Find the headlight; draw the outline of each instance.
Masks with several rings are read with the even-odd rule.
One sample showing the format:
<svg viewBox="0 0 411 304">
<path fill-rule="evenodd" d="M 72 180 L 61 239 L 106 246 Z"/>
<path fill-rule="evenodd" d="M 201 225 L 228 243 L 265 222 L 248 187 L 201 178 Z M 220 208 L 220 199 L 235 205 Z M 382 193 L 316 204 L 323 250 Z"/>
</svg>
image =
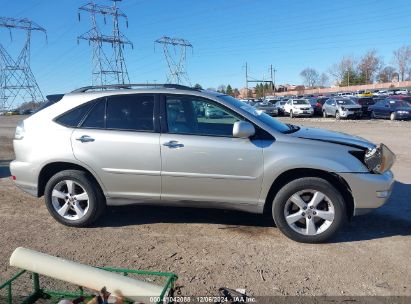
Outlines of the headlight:
<svg viewBox="0 0 411 304">
<path fill-rule="evenodd" d="M 392 166 L 396 159 L 395 155 L 388 147 L 383 144 L 379 146 L 369 150 L 365 153 L 364 162 L 369 170 L 375 173 L 383 173 L 389 170 Z"/>
<path fill-rule="evenodd" d="M 342 111 L 346 111 L 346 108 L 345 107 L 341 107 L 341 108 Z"/>
<path fill-rule="evenodd" d="M 398 114 L 409 114 L 409 112 L 407 111 L 397 111 Z"/>
</svg>

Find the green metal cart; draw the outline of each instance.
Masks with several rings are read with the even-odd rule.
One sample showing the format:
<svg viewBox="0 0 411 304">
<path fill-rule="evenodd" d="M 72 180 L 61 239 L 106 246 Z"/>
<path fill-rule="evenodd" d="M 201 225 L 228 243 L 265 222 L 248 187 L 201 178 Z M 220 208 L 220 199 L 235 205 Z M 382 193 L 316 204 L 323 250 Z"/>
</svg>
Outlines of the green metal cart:
<svg viewBox="0 0 411 304">
<path fill-rule="evenodd" d="M 34 273 L 23 270 L 21 270 L 11 278 L 0 285 L 0 304 L 29 304 L 33 303 L 40 304 L 52 304 L 57 303 L 63 299 L 75 299 L 81 296 L 86 297 L 86 302 L 94 297 L 94 291 L 71 285 L 68 283 L 56 280 Z M 101 269 L 112 272 L 120 273 L 126 276 L 132 277 L 140 280 L 152 282 L 163 287 L 161 294 L 153 298 L 154 300 L 149 303 L 162 303 L 164 298 L 173 293 L 175 281 L 179 277 L 172 273 L 115 268 L 107 267 L 102 267 Z M 125 303 L 133 303 L 126 300 Z"/>
</svg>

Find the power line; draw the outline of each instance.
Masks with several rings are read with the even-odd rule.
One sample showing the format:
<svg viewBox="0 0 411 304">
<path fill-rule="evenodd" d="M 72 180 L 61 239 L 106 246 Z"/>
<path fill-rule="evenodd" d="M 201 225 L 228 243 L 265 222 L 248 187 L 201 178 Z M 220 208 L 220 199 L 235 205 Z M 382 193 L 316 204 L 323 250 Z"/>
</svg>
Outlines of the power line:
<svg viewBox="0 0 411 304">
<path fill-rule="evenodd" d="M 0 109 L 10 109 L 17 100 L 20 103 L 25 102 L 41 102 L 45 100 L 32 71 L 30 65 L 30 56 L 31 34 L 32 31 L 40 31 L 46 34 L 46 39 L 47 37 L 46 30 L 36 23 L 28 19 L 19 19 L 4 17 L 0 17 L 0 26 L 8 29 L 12 40 L 12 30 L 24 30 L 26 34 L 25 42 L 16 61 L 12 58 L 3 45 L 0 44 Z"/>
</svg>

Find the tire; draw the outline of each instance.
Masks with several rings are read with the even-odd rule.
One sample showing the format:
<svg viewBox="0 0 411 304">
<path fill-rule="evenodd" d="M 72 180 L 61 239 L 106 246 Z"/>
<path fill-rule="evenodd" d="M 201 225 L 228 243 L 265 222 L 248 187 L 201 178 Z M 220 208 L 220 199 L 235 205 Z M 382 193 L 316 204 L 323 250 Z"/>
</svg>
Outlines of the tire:
<svg viewBox="0 0 411 304">
<path fill-rule="evenodd" d="M 272 215 L 276 225 L 284 235 L 295 241 L 305 243 L 322 243 L 334 236 L 347 220 L 347 215 L 345 203 L 342 195 L 331 183 L 321 178 L 313 177 L 304 177 L 292 181 L 281 188 L 274 198 L 272 206 Z M 302 209 L 290 200 L 294 195 L 298 195 L 306 205 Z M 321 199 L 321 195 L 325 195 L 323 199 L 311 209 L 310 204 L 316 192 L 317 198 Z M 299 220 L 289 224 L 286 218 L 287 215 L 295 215 L 294 218 Z M 320 212 L 325 217 L 330 218 L 332 214 L 332 220 L 327 220 L 319 216 Z M 312 225 L 308 225 L 308 221 L 314 225 L 315 230 L 311 229 Z M 291 216 L 288 221 L 293 221 Z"/>
<path fill-rule="evenodd" d="M 372 119 L 376 119 L 375 112 L 373 111 L 372 110 L 370 115 Z"/>
<path fill-rule="evenodd" d="M 294 117 L 293 112 L 291 109 L 289 116 L 291 117 L 289 118 L 293 118 Z"/>
<path fill-rule="evenodd" d="M 74 227 L 84 227 L 89 226 L 97 220 L 103 213 L 106 207 L 105 198 L 99 186 L 93 178 L 89 176 L 86 172 L 78 170 L 66 170 L 58 173 L 51 177 L 47 183 L 45 189 L 45 201 L 47 209 L 53 218 L 63 225 Z M 72 189 L 70 192 L 69 187 Z"/>
<path fill-rule="evenodd" d="M 392 112 L 390 115 L 390 120 L 392 121 L 396 120 L 396 116 L 395 112 Z"/>
<path fill-rule="evenodd" d="M 323 112 L 323 118 L 327 118 L 329 116 L 327 115 L 325 110 L 323 110 L 322 114 Z"/>
<path fill-rule="evenodd" d="M 338 120 L 340 120 L 341 119 L 339 111 L 337 110 L 335 114 L 335 118 Z"/>
</svg>

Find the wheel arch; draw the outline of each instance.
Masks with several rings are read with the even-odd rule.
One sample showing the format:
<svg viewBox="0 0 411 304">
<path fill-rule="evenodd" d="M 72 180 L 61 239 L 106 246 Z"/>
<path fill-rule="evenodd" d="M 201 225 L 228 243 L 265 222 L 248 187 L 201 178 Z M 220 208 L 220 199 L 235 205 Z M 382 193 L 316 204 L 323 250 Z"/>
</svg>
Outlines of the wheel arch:
<svg viewBox="0 0 411 304">
<path fill-rule="evenodd" d="M 271 209 L 273 201 L 276 195 L 281 188 L 285 185 L 293 180 L 304 177 L 315 177 L 322 178 L 326 180 L 332 184 L 342 195 L 346 204 L 348 218 L 349 217 L 353 216 L 354 208 L 354 200 L 352 195 L 351 190 L 347 182 L 340 176 L 338 174 L 318 169 L 306 168 L 297 168 L 288 170 L 282 173 L 276 177 L 271 186 L 266 197 L 263 210 L 264 214 L 271 214 Z"/>
<path fill-rule="evenodd" d="M 40 197 L 44 195 L 45 188 L 47 183 L 53 175 L 59 172 L 66 170 L 78 170 L 86 172 L 89 177 L 93 179 L 100 188 L 102 194 L 104 193 L 102 184 L 101 184 L 96 176 L 88 169 L 78 164 L 70 162 L 60 161 L 50 163 L 46 164 L 40 171 L 38 179 L 38 190 L 37 196 Z"/>
</svg>

